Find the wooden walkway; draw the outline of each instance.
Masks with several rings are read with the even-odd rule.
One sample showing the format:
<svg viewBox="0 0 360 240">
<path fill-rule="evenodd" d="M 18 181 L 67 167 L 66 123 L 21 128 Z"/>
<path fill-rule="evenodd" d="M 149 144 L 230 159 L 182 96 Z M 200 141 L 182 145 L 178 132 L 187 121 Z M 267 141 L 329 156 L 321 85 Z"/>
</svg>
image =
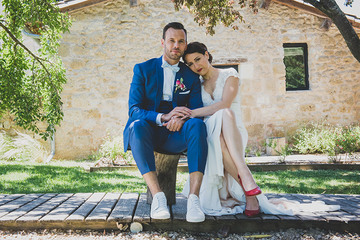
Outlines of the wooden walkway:
<svg viewBox="0 0 360 240">
<path fill-rule="evenodd" d="M 269 198 L 278 197 L 283 197 L 304 202 L 320 200 L 332 205 L 337 204 L 342 208 L 336 212 L 324 212 L 313 214 L 291 216 L 269 215 L 264 215 L 254 218 L 248 218 L 242 214 L 217 217 L 207 216 L 204 223 L 187 223 L 185 219 L 187 200 L 181 194 L 177 194 L 177 203 L 171 207 L 171 220 L 154 220 L 150 218 L 150 206 L 146 202 L 146 194 L 128 193 L 77 193 L 75 194 L 28 194 L 0 195 L 0 230 L 48 229 L 52 228 L 65 229 L 72 229 L 115 230 L 128 225 L 133 221 L 142 223 L 144 230 L 177 230 L 181 229 L 189 231 L 208 232 L 216 232 L 223 229 L 228 229 L 234 233 L 258 231 L 266 231 L 290 228 L 319 228 L 339 231 L 360 232 L 360 195 L 319 195 L 281 194 L 266 194 Z"/>
</svg>

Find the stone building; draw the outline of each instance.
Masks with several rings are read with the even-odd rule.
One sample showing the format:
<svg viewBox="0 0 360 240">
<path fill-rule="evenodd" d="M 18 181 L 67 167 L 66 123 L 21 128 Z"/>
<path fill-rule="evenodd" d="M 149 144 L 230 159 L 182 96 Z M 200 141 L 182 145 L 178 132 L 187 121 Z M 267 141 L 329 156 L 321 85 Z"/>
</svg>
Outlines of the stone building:
<svg viewBox="0 0 360 240">
<path fill-rule="evenodd" d="M 304 122 L 326 120 L 330 123 L 343 125 L 358 122 L 360 118 L 360 63 L 352 56 L 336 26 L 328 22 L 325 16 L 312 7 L 293 1 L 272 1 L 255 15 L 250 10 L 244 9 L 242 13 L 246 22 L 239 24 L 239 31 L 221 26 L 215 27 L 216 34 L 212 36 L 205 34 L 205 29 L 194 22 L 193 17 L 186 9 L 175 11 L 172 1 L 167 0 L 78 0 L 60 2 L 61 10 L 69 12 L 74 21 L 69 33 L 64 35 L 60 48 L 60 53 L 67 71 L 68 82 L 65 86 L 62 94 L 64 119 L 56 134 L 56 158 L 73 159 L 84 158 L 97 149 L 107 135 L 121 135 L 127 119 L 127 101 L 133 66 L 137 63 L 163 54 L 160 42 L 163 27 L 169 22 L 176 21 L 182 22 L 188 31 L 188 41 L 198 41 L 206 43 L 217 65 L 229 65 L 237 67 L 241 77 L 242 109 L 238 109 L 237 115 L 241 114 L 249 133 L 249 145 L 253 146 L 270 137 L 281 137 L 289 135 Z M 287 90 L 284 58 L 293 54 L 300 49 L 306 58 L 307 72 L 304 86 Z M 360 23 L 353 21 L 354 28 L 360 35 Z"/>
</svg>

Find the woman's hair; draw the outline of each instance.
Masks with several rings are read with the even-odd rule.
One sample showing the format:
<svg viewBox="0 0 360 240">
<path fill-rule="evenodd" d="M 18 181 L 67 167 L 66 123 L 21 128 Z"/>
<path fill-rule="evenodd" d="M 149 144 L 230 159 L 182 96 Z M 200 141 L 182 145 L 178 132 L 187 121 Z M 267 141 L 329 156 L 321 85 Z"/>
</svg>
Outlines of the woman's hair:
<svg viewBox="0 0 360 240">
<path fill-rule="evenodd" d="M 187 48 L 182 57 L 184 62 L 186 63 L 186 62 L 185 58 L 187 54 L 195 53 L 199 53 L 204 55 L 206 51 L 209 55 L 209 62 L 211 63 L 213 58 L 212 56 L 207 49 L 206 45 L 202 43 L 198 42 L 192 42 L 187 45 Z"/>
</svg>

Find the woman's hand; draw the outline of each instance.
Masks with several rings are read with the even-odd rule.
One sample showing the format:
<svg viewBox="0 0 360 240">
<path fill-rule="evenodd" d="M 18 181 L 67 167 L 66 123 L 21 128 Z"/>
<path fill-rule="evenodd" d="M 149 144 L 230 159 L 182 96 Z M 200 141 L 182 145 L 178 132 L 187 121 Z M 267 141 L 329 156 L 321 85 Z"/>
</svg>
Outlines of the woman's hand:
<svg viewBox="0 0 360 240">
<path fill-rule="evenodd" d="M 198 109 L 192 109 L 194 110 L 190 110 L 190 115 L 186 116 L 184 116 L 180 119 L 186 120 L 190 118 L 194 118 L 199 117 L 198 113 Z"/>
<path fill-rule="evenodd" d="M 174 117 L 178 117 L 183 118 L 183 117 L 187 118 L 191 116 L 191 110 L 189 108 L 185 107 L 175 107 L 171 112 L 167 114 L 163 114 L 161 117 L 161 122 L 167 122 L 171 120 L 173 116 Z"/>
</svg>

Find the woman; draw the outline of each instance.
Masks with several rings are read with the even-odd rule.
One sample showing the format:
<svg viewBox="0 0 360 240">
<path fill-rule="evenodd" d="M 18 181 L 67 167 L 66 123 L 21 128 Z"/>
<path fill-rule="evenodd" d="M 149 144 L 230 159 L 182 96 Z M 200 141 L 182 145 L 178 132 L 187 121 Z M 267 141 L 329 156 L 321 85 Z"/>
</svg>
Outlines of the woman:
<svg viewBox="0 0 360 240">
<path fill-rule="evenodd" d="M 268 214 L 277 214 L 294 215 L 291 209 L 302 211 L 320 209 L 337 210 L 339 206 L 326 205 L 321 203 L 321 208 L 318 203 L 308 206 L 302 205 L 297 202 L 291 201 L 284 199 L 274 199 L 268 200 L 266 196 L 262 194 L 245 162 L 245 151 L 248 135 L 240 116 L 237 120 L 232 109 L 240 109 L 240 99 L 239 88 L 240 82 L 238 74 L 235 69 L 231 68 L 227 69 L 219 69 L 215 68 L 211 65 L 212 57 L 204 44 L 197 42 L 193 42 L 188 45 L 183 57 L 184 62 L 188 65 L 191 70 L 199 74 L 202 82 L 202 99 L 204 104 L 203 108 L 195 109 L 191 111 L 191 117 L 203 117 L 207 128 L 208 138 L 208 157 L 204 176 L 200 192 L 200 201 L 201 207 L 205 214 L 216 216 L 231 214 L 243 213 L 250 218 L 259 215 L 261 211 Z M 183 193 L 186 197 L 189 192 L 189 180 L 184 187 Z"/>
<path fill-rule="evenodd" d="M 211 65 L 212 57 L 204 44 L 198 42 L 194 42 L 189 44 L 183 56 L 184 61 L 189 67 L 193 71 L 201 76 L 202 84 L 202 99 L 204 104 L 203 108 L 192 110 L 191 117 L 205 117 L 205 122 L 207 126 L 209 150 L 207 164 L 207 170 L 205 173 L 203 186 L 208 186 L 206 190 L 201 192 L 206 195 L 210 194 L 212 195 L 199 197 L 204 200 L 202 207 L 207 214 L 213 215 L 242 212 L 242 209 L 237 209 L 235 205 L 240 205 L 240 201 L 235 197 L 229 198 L 226 189 L 230 186 L 234 185 L 234 179 L 238 179 L 236 184 L 242 187 L 241 196 L 245 193 L 246 205 L 244 213 L 250 217 L 256 216 L 260 213 L 259 204 L 256 196 L 262 192 L 255 182 L 253 177 L 245 162 L 245 149 L 247 141 L 247 132 L 240 118 L 236 119 L 232 109 L 236 108 L 240 109 L 239 83 L 239 78 L 236 70 L 232 68 L 226 69 L 219 69 L 215 68 Z M 212 194 L 220 189 L 223 189 L 225 192 L 218 194 L 219 198 L 215 200 Z M 207 198 L 212 196 L 212 202 Z"/>
</svg>

